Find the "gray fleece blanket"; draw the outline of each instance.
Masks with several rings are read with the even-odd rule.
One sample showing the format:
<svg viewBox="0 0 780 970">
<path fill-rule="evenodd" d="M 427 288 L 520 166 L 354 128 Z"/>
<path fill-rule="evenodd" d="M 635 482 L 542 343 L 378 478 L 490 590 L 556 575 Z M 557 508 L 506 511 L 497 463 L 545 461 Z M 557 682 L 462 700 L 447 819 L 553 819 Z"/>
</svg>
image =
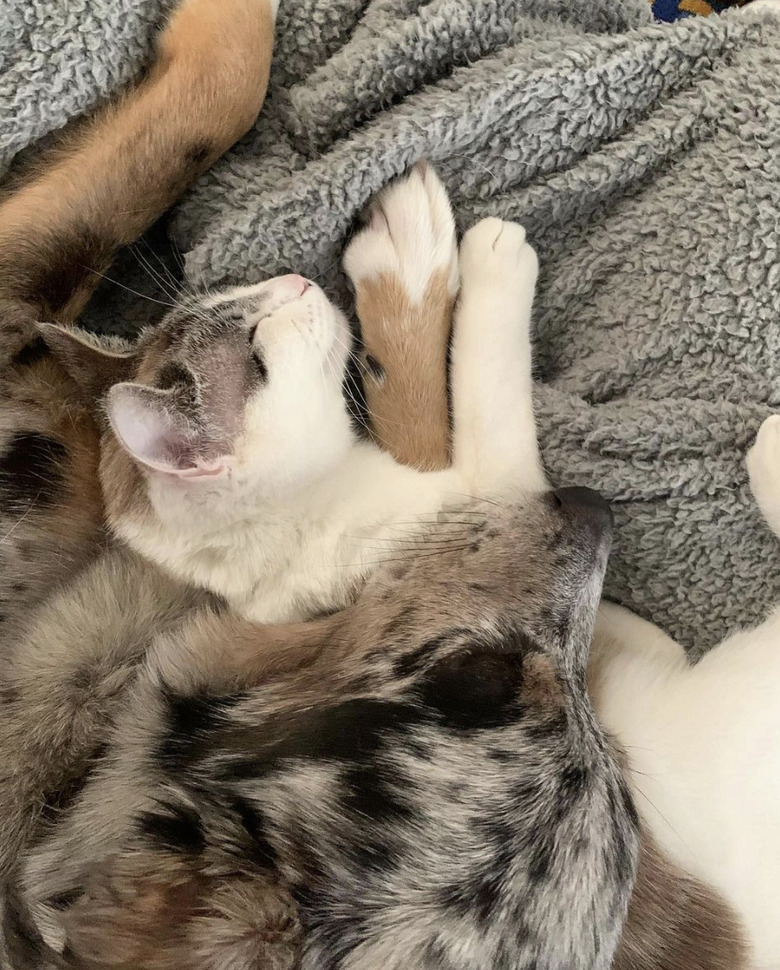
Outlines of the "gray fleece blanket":
<svg viewBox="0 0 780 970">
<path fill-rule="evenodd" d="M 451 191 L 461 228 L 490 213 L 525 223 L 542 265 L 535 317 L 539 425 L 546 463 L 553 481 L 597 487 L 614 502 L 619 527 L 606 592 L 700 651 L 739 624 L 753 622 L 780 597 L 779 550 L 753 509 L 742 459 L 763 417 L 780 404 L 780 18 L 758 10 L 655 26 L 646 0 L 282 0 L 270 99 L 256 128 L 206 176 L 177 210 L 169 228 L 193 282 L 252 281 L 295 268 L 345 297 L 338 261 L 355 216 L 374 192 L 421 156 L 432 160 Z M 143 62 L 163 0 L 4 0 L 0 20 L 0 166 L 121 85 Z M 120 302 L 110 313 L 102 303 L 103 325 L 122 325 Z"/>
</svg>

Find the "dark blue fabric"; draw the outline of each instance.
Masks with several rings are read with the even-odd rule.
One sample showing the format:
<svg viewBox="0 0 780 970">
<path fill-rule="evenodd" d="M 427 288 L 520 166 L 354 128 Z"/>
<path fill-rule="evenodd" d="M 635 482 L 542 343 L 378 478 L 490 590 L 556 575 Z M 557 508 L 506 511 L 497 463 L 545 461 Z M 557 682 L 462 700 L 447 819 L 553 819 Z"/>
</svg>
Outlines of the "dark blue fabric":
<svg viewBox="0 0 780 970">
<path fill-rule="evenodd" d="M 682 0 L 652 0 L 652 10 L 656 21 L 671 22 L 698 14 L 681 8 Z M 711 13 L 719 13 L 731 6 L 739 5 L 738 0 L 705 0 L 706 6 Z"/>
</svg>

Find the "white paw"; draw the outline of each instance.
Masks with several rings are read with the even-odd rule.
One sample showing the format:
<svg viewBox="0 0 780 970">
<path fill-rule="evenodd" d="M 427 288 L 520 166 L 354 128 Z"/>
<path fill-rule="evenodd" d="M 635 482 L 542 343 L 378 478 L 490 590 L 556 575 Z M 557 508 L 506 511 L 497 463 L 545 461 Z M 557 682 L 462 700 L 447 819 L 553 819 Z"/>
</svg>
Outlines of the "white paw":
<svg viewBox="0 0 780 970">
<path fill-rule="evenodd" d="M 747 453 L 746 462 L 752 493 L 765 515 L 767 503 L 776 502 L 780 499 L 780 413 L 767 417 L 760 428 L 755 442 Z"/>
<path fill-rule="evenodd" d="M 492 217 L 481 220 L 466 233 L 461 244 L 460 257 L 461 273 L 464 286 L 469 282 L 475 285 L 494 287 L 505 293 L 509 291 L 532 298 L 538 272 L 538 259 L 532 246 L 528 243 L 524 228 L 518 224 Z"/>
<path fill-rule="evenodd" d="M 370 205 L 368 224 L 351 240 L 344 257 L 344 269 L 357 289 L 361 281 L 389 273 L 397 276 L 412 301 L 417 304 L 422 300 L 433 276 L 440 271 L 444 271 L 449 294 L 454 296 L 458 288 L 458 261 L 454 220 L 446 191 L 432 168 L 426 163 L 418 163 L 407 176 L 384 189 Z"/>
<path fill-rule="evenodd" d="M 750 13 L 761 10 L 772 12 L 780 17 L 780 0 L 754 0 L 736 9 L 742 13 Z"/>
</svg>

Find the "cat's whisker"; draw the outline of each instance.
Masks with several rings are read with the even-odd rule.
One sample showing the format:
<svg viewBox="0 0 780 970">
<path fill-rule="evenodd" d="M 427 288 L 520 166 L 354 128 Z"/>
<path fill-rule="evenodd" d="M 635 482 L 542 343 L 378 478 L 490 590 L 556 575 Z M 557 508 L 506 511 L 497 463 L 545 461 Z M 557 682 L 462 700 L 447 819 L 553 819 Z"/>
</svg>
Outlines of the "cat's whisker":
<svg viewBox="0 0 780 970">
<path fill-rule="evenodd" d="M 137 245 L 130 247 L 132 253 L 136 260 L 152 281 L 156 283 L 165 296 L 178 303 L 179 292 L 179 288 L 172 276 L 168 272 L 168 278 L 162 275 L 140 251 Z M 156 257 L 165 271 L 169 272 L 160 259 Z M 153 251 L 147 242 L 147 246 L 152 254 Z"/>
<path fill-rule="evenodd" d="M 690 846 L 685 839 L 683 839 L 680 833 L 671 823 L 667 817 L 666 817 L 649 797 L 638 785 L 634 784 L 632 787 L 647 803 L 676 836 L 690 850 Z M 635 773 L 632 770 L 632 777 Z"/>
<path fill-rule="evenodd" d="M 385 564 L 398 563 L 404 563 L 408 562 L 412 559 L 419 560 L 442 556 L 454 551 L 458 551 L 458 546 L 453 549 L 441 550 L 435 550 L 432 552 L 425 552 L 421 553 L 417 551 L 399 556 L 383 558 L 371 561 L 369 560 L 362 560 L 350 563 L 340 563 L 326 564 L 338 568 L 353 568 L 378 567 Z M 465 542 L 460 547 L 460 551 L 468 551 L 471 547 L 471 542 Z M 403 552 L 403 550 L 393 549 L 389 551 Z"/>
<path fill-rule="evenodd" d="M 172 303 L 154 298 L 140 292 L 110 277 L 106 274 L 100 272 L 88 266 L 80 264 L 83 269 L 125 290 L 142 299 L 164 306 L 175 309 L 176 305 Z"/>
<path fill-rule="evenodd" d="M 386 543 L 367 540 L 357 537 L 347 536 L 350 540 L 364 548 L 373 548 L 379 550 L 389 550 L 401 549 L 405 551 L 412 551 L 416 549 L 424 549 L 437 548 L 446 549 L 454 545 L 463 545 L 467 540 L 467 536 L 462 535 L 444 539 L 433 538 L 427 541 L 423 538 L 420 542 L 410 538 L 405 540 L 395 539 Z"/>
<path fill-rule="evenodd" d="M 170 268 L 154 248 L 144 236 L 138 241 L 144 244 L 148 250 L 150 255 L 154 258 L 159 265 L 162 275 L 170 281 L 174 288 L 177 295 L 180 289 L 180 283 L 172 273 Z M 173 240 L 168 240 L 170 247 L 175 259 L 175 253 L 173 253 Z"/>
<path fill-rule="evenodd" d="M 35 508 L 35 504 L 31 504 L 30 506 L 0 539 L 0 545 L 4 544 L 8 541 L 18 528 L 27 518 Z"/>
</svg>

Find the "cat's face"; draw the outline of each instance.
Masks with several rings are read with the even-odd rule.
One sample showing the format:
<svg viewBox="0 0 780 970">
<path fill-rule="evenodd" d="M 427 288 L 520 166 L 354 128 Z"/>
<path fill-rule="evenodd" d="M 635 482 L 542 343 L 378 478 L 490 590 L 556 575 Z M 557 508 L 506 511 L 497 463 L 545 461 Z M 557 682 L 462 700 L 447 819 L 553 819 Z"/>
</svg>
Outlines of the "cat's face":
<svg viewBox="0 0 780 970">
<path fill-rule="evenodd" d="M 129 354 L 112 355 L 58 329 L 45 327 L 45 335 L 72 367 L 76 354 L 78 367 L 91 369 L 94 386 L 102 398 L 110 427 L 121 445 L 147 475 L 195 489 L 230 487 L 272 494 L 302 486 L 324 473 L 343 456 L 353 436 L 342 388 L 351 339 L 347 320 L 316 285 L 294 274 L 188 301 L 177 308 Z"/>
</svg>

